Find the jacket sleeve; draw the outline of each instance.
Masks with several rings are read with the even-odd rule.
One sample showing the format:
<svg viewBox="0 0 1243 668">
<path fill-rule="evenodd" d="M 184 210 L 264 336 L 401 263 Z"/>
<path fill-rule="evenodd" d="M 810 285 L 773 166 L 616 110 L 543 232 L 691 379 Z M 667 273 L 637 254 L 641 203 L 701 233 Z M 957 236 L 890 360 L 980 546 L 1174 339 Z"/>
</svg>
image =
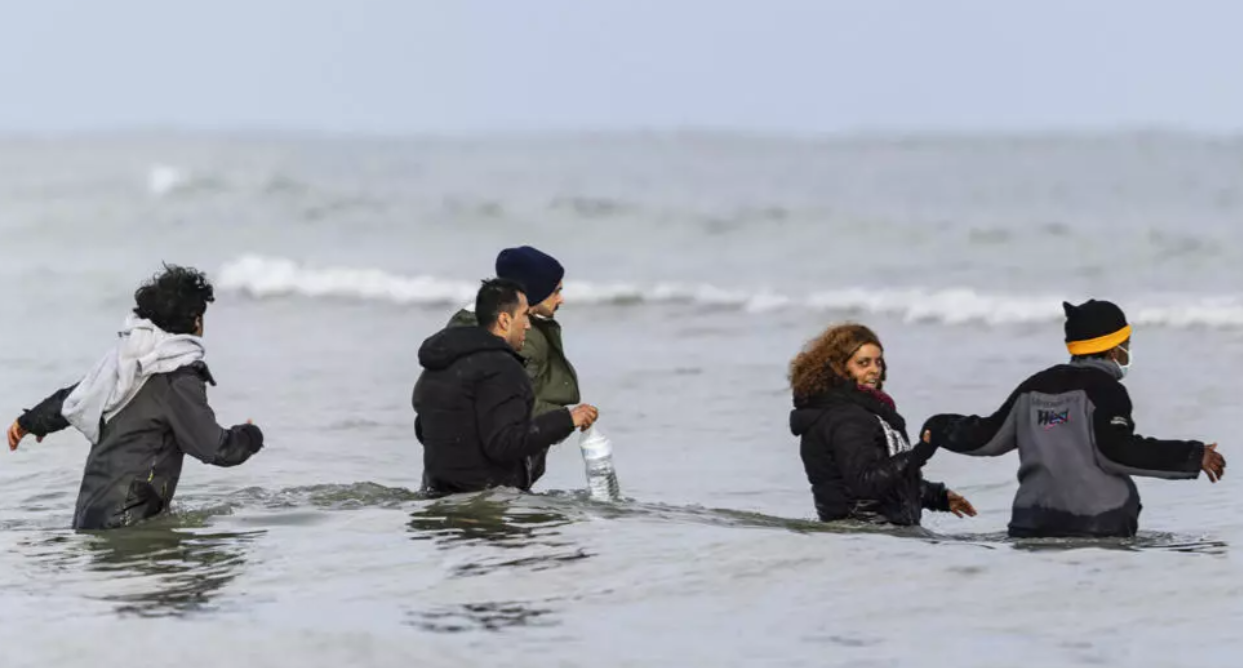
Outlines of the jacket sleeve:
<svg viewBox="0 0 1243 668">
<path fill-rule="evenodd" d="M 25 431 L 39 437 L 62 430 L 68 427 L 69 423 L 62 415 L 62 409 L 64 401 L 73 391 L 77 386 L 76 382 L 74 385 L 58 390 L 43 400 L 32 409 L 25 410 L 17 420 L 20 427 Z"/>
<path fill-rule="evenodd" d="M 921 483 L 921 506 L 926 509 L 937 511 L 948 512 L 949 508 L 948 489 L 943 483 L 933 482 L 924 479 Z"/>
<path fill-rule="evenodd" d="M 575 430 L 569 410 L 563 408 L 532 418 L 529 403 L 525 400 L 522 385 L 530 382 L 517 363 L 484 379 L 477 385 L 475 403 L 476 421 L 485 454 L 494 461 L 500 463 L 512 462 L 536 454 L 569 436 Z"/>
<path fill-rule="evenodd" d="M 1013 409 L 1022 388 L 1015 390 L 997 411 L 986 417 L 975 415 L 941 414 L 933 416 L 926 421 L 916 438 L 921 440 L 924 431 L 931 431 L 931 442 L 938 447 L 962 454 L 977 456 L 1000 456 L 1017 448 L 1017 431 Z"/>
<path fill-rule="evenodd" d="M 1163 440 L 1141 436 L 1135 433 L 1135 426 L 1132 417 L 1132 404 L 1125 387 L 1119 383 L 1094 388 L 1089 397 L 1093 405 L 1093 428 L 1098 464 L 1106 471 L 1113 473 L 1171 479 L 1194 479 L 1200 474 L 1205 444 L 1199 441 Z"/>
<path fill-rule="evenodd" d="M 185 453 L 208 464 L 224 467 L 236 466 L 246 461 L 263 447 L 263 433 L 256 425 L 242 424 L 226 429 L 218 424 L 213 410 L 207 402 L 205 382 L 201 376 L 187 373 L 179 373 L 172 376 L 169 389 L 164 398 L 167 421 L 181 450 Z"/>
<path fill-rule="evenodd" d="M 864 418 L 847 418 L 838 423 L 829 436 L 834 458 L 839 464 L 844 479 L 853 496 L 860 498 L 876 498 L 883 495 L 904 479 L 912 468 L 918 469 L 925 463 L 930 452 L 926 447 L 889 456 L 876 442 L 878 425 L 875 421 Z"/>
</svg>

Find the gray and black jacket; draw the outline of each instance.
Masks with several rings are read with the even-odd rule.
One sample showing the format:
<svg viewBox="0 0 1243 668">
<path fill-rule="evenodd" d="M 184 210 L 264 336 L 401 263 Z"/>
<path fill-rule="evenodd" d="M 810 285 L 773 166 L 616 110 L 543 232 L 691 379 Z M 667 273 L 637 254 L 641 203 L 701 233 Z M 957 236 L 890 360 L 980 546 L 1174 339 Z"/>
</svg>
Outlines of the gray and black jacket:
<svg viewBox="0 0 1243 668">
<path fill-rule="evenodd" d="M 1020 461 L 1019 488 L 1014 499 L 1009 534 L 1015 537 L 1131 537 L 1137 532 L 1141 503 L 1131 475 L 1171 479 L 1194 479 L 1199 475 L 1205 445 L 1198 441 L 1160 440 L 1137 435 L 1132 417 L 1132 404 L 1114 362 L 1089 358 L 1059 365 L 1035 374 L 1017 387 L 997 412 L 987 417 L 944 414 L 931 417 L 923 427 L 931 432 L 933 444 L 950 451 L 979 456 L 998 456 L 1018 448 Z"/>
<path fill-rule="evenodd" d="M 206 399 L 206 383 L 216 384 L 204 362 L 199 361 L 172 372 L 152 375 L 126 407 L 101 426 L 100 438 L 88 454 L 73 522 L 74 529 L 108 529 L 126 526 L 161 513 L 169 507 L 179 481 L 184 455 L 188 454 L 208 464 L 225 467 L 241 464 L 264 446 L 261 429 L 249 423 L 222 429 Z M 22 429 L 39 437 L 71 426 L 61 413 L 62 403 L 77 385 L 59 390 L 17 419 Z"/>
</svg>

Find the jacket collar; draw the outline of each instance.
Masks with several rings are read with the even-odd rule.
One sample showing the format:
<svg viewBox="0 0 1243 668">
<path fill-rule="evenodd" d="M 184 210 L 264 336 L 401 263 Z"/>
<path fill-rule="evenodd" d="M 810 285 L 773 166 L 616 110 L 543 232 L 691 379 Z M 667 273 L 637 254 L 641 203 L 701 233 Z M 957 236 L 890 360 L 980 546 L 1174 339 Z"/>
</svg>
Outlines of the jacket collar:
<svg viewBox="0 0 1243 668">
<path fill-rule="evenodd" d="M 1093 368 L 1104 372 L 1108 374 L 1116 380 L 1122 380 L 1122 372 L 1117 363 L 1110 360 L 1095 358 L 1090 358 L 1079 360 L 1073 360 L 1070 362 L 1071 366 L 1087 368 Z"/>
<path fill-rule="evenodd" d="M 881 418 L 894 427 L 901 431 L 905 431 L 905 421 L 895 409 L 884 402 L 873 392 L 863 390 L 852 384 L 842 383 L 831 387 L 826 391 L 814 397 L 795 401 L 796 410 L 801 409 L 819 409 L 826 410 L 844 404 L 851 404 L 856 405 Z"/>
</svg>

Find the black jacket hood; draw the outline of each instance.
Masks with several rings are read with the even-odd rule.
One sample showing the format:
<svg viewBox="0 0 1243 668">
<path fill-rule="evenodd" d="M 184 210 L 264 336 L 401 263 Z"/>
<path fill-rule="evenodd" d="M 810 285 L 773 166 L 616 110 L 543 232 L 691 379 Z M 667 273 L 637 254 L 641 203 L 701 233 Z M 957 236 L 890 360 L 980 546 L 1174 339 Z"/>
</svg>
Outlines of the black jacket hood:
<svg viewBox="0 0 1243 668">
<path fill-rule="evenodd" d="M 429 370 L 441 370 L 447 368 L 459 359 L 482 352 L 498 351 L 507 352 L 521 359 L 506 341 L 483 328 L 476 326 L 460 326 L 445 328 L 425 340 L 419 349 L 418 358 L 421 366 Z"/>
<path fill-rule="evenodd" d="M 870 393 L 845 384 L 839 384 L 816 396 L 807 398 L 795 397 L 794 402 L 795 407 L 790 414 L 790 428 L 793 435 L 801 436 L 809 432 L 814 424 L 823 416 L 825 412 L 851 405 L 859 407 L 881 417 L 888 423 L 905 434 L 905 423 L 902 417 L 892 408 Z"/>
</svg>

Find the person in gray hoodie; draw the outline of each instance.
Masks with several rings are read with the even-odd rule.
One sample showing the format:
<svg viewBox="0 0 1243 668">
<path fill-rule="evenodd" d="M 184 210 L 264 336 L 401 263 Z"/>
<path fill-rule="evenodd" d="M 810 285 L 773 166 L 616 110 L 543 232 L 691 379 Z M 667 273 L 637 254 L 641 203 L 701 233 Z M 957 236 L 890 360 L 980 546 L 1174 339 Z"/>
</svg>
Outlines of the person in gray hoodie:
<svg viewBox="0 0 1243 668">
<path fill-rule="evenodd" d="M 213 288 L 202 273 L 192 268 L 165 265 L 165 271 L 140 287 L 135 294 L 136 305 L 119 333 L 119 341 L 79 382 L 56 392 L 16 419 L 7 432 L 11 451 L 30 433 L 41 442 L 46 435 L 74 426 L 91 442 L 73 521 L 73 528 L 87 530 L 115 528 L 130 525 L 166 511 L 174 497 L 186 453 L 210 465 L 229 467 L 245 462 L 263 447 L 263 432 L 250 422 L 228 428 L 220 427 L 207 400 L 206 384 L 216 384 L 203 358 L 203 318 L 208 304 L 214 300 Z"/>
</svg>

